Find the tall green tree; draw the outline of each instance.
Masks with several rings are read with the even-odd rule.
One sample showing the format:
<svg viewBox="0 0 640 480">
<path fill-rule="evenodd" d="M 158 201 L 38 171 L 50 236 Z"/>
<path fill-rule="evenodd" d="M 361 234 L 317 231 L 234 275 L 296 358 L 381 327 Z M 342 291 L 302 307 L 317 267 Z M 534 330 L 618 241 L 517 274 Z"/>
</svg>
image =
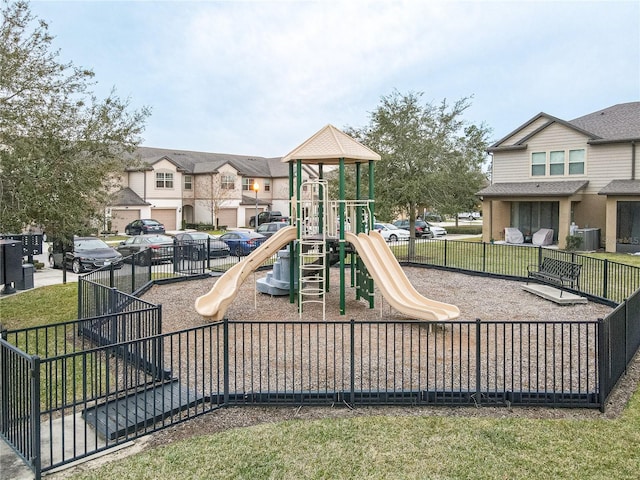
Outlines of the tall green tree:
<svg viewBox="0 0 640 480">
<path fill-rule="evenodd" d="M 150 113 L 148 109 L 130 110 L 130 101 L 118 98 L 113 89 L 107 98 L 100 100 L 92 93 L 94 72 L 58 61 L 59 51 L 52 48 L 52 37 L 44 20 L 36 18 L 25 1 L 10 2 L 4 0 L 2 4 L 2 24 L 0 28 L 0 232 L 18 232 L 31 225 L 41 226 L 52 236 L 67 239 L 100 221 L 112 190 L 119 179 L 118 175 L 133 158 L 132 154 L 139 143 L 145 120 Z"/>
<path fill-rule="evenodd" d="M 444 100 L 437 105 L 422 102 L 423 93 L 412 93 L 403 94 L 395 91 L 390 95 L 382 97 L 379 105 L 370 115 L 370 123 L 362 128 L 352 128 L 348 130 L 349 134 L 380 154 L 382 158 L 376 165 L 375 191 L 376 211 L 396 215 L 407 215 L 410 221 L 412 237 L 418 207 L 427 205 L 440 212 L 453 214 L 462 209 L 470 208 L 475 202 L 474 194 L 481 188 L 485 179 L 482 168 L 488 141 L 489 129 L 483 125 L 468 124 L 462 117 L 471 104 L 469 98 L 463 98 L 451 104 Z"/>
</svg>

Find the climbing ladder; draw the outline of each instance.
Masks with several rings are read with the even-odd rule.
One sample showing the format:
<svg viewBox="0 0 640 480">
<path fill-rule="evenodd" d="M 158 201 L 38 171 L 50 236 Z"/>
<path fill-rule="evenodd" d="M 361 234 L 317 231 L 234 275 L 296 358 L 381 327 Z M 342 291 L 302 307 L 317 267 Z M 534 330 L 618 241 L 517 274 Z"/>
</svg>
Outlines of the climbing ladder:
<svg viewBox="0 0 640 480">
<path fill-rule="evenodd" d="M 314 303 L 322 305 L 322 318 L 326 321 L 326 293 L 325 289 L 327 266 L 327 199 L 328 185 L 325 180 L 310 180 L 302 183 L 302 191 L 305 197 L 300 199 L 298 207 L 300 227 L 298 291 L 298 310 L 301 318 L 304 305 Z"/>
</svg>

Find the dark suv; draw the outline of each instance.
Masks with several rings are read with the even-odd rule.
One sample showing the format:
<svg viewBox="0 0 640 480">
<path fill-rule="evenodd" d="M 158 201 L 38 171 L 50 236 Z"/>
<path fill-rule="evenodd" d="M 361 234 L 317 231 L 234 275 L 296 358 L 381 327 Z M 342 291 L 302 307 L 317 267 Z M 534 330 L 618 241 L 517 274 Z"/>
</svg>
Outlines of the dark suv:
<svg viewBox="0 0 640 480">
<path fill-rule="evenodd" d="M 426 222 L 422 220 L 415 220 L 415 238 L 433 238 L 434 236 Z M 405 230 L 409 230 L 409 220 L 399 220 L 392 223 L 396 226 Z"/>
<path fill-rule="evenodd" d="M 267 223 L 262 223 L 256 231 L 266 237 L 269 237 L 273 235 L 282 228 L 290 226 L 288 222 L 269 222 Z"/>
</svg>

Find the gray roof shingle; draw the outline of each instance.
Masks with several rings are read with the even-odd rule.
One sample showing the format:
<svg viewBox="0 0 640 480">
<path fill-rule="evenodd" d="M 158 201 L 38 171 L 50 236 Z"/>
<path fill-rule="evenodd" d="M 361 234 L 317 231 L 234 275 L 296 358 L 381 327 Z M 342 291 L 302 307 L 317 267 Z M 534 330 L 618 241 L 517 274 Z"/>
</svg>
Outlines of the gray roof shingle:
<svg viewBox="0 0 640 480">
<path fill-rule="evenodd" d="M 636 139 L 640 139 L 640 102 L 630 102 L 628 103 L 618 104 L 572 120 L 568 122 L 576 127 L 589 132 L 606 141 L 614 141 Z"/>
<path fill-rule="evenodd" d="M 576 181 L 558 181 L 536 182 L 510 183 L 500 183 L 491 185 L 477 192 L 476 195 L 490 197 L 533 196 L 570 196 L 587 186 L 589 180 L 578 180 Z"/>
<path fill-rule="evenodd" d="M 118 191 L 113 193 L 111 197 L 110 205 L 129 206 L 140 206 L 149 205 L 149 203 L 145 201 L 130 188 L 126 187 Z"/>
<path fill-rule="evenodd" d="M 162 159 L 166 159 L 172 162 L 183 172 L 192 174 L 217 173 L 221 167 L 228 164 L 238 171 L 241 176 L 263 178 L 283 178 L 289 176 L 288 164 L 282 163 L 280 157 L 270 158 L 264 157 L 214 153 L 147 147 L 138 147 L 136 156 L 146 165 L 152 165 Z M 315 176 L 315 171 L 305 165 L 305 169 L 310 176 Z"/>
<path fill-rule="evenodd" d="M 633 195 L 637 196 L 640 195 L 640 180 L 613 180 L 598 192 L 599 195 Z"/>
</svg>

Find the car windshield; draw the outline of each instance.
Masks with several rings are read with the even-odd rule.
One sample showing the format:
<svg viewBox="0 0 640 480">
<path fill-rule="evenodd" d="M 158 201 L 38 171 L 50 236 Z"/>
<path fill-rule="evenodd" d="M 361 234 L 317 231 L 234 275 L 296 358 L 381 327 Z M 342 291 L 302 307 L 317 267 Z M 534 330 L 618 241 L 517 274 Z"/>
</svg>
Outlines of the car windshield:
<svg viewBox="0 0 640 480">
<path fill-rule="evenodd" d="M 205 240 L 210 236 L 206 233 L 191 233 L 190 235 L 191 239 L 196 240 Z"/>
<path fill-rule="evenodd" d="M 390 230 L 401 230 L 398 227 L 392 224 L 384 224 L 385 227 Z"/>
<path fill-rule="evenodd" d="M 153 243 L 163 243 L 172 242 L 173 240 L 171 237 L 163 235 L 155 235 L 147 237 L 148 242 Z"/>
<path fill-rule="evenodd" d="M 99 239 L 85 239 L 81 240 L 74 241 L 74 246 L 75 250 L 86 250 L 105 249 L 110 247 L 106 243 Z"/>
</svg>

